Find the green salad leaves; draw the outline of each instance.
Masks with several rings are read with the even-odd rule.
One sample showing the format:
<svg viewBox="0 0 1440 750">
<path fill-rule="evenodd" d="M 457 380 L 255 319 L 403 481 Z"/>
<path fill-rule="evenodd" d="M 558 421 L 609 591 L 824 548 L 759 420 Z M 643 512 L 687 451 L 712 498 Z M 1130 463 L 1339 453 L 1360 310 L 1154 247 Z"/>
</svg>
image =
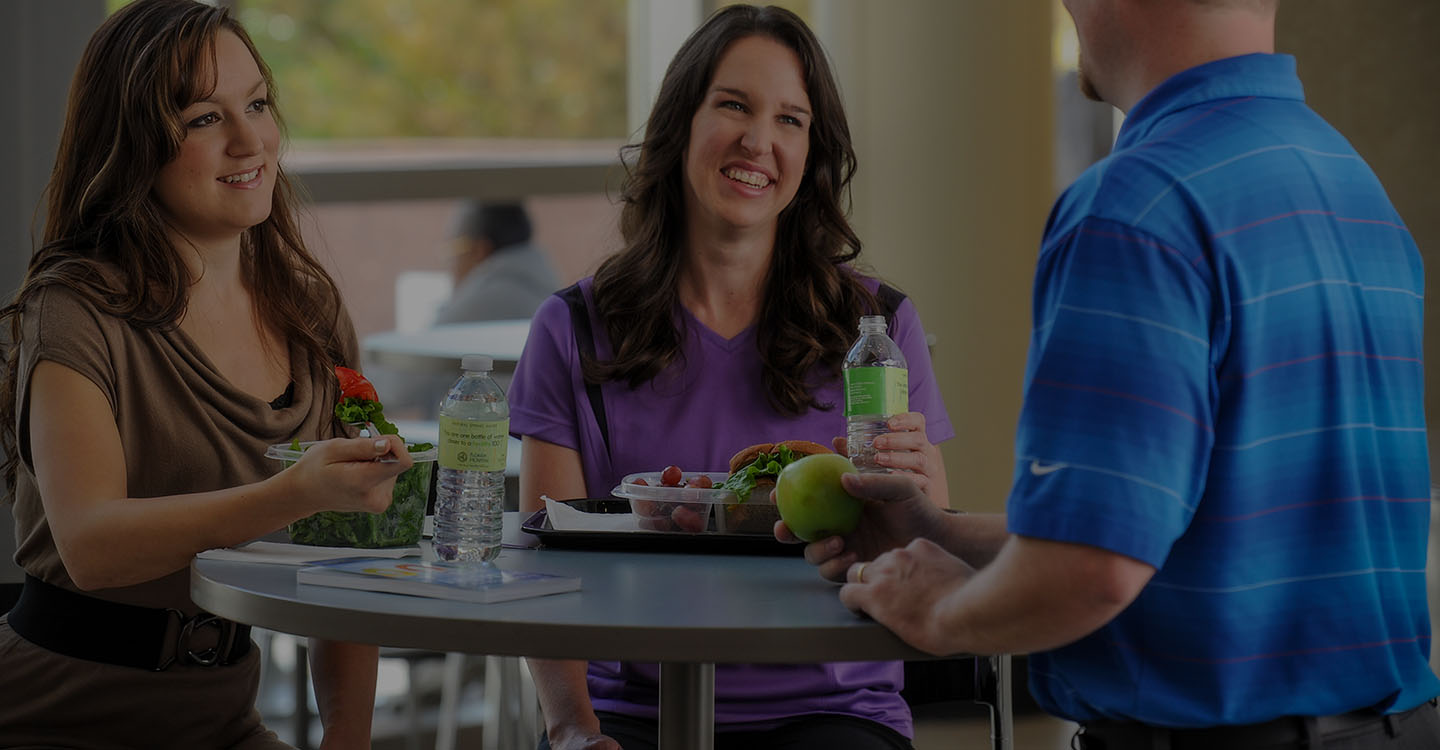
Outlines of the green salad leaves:
<svg viewBox="0 0 1440 750">
<path fill-rule="evenodd" d="M 343 422 L 359 424 L 367 423 L 373 423 L 381 434 L 398 434 L 398 430 L 393 423 L 386 420 L 383 413 L 383 406 L 380 401 L 354 397 L 345 397 L 334 408 L 334 415 Z"/>
<path fill-rule="evenodd" d="M 324 546 L 371 548 L 414 545 L 420 540 L 434 462 L 427 460 L 413 465 L 396 478 L 390 506 L 383 513 L 324 511 L 292 522 L 287 528 L 291 541 L 300 544 Z M 412 453 L 427 451 L 435 447 L 430 443 L 407 443 L 407 449 Z M 312 446 L 302 446 L 297 438 L 290 445 L 291 450 L 302 451 Z"/>
<path fill-rule="evenodd" d="M 415 464 L 397 477 L 390 507 L 382 513 L 324 511 L 293 522 L 287 528 L 292 542 L 309 545 L 368 548 L 412 545 L 418 543 L 421 535 L 433 462 L 427 461 Z"/>
</svg>

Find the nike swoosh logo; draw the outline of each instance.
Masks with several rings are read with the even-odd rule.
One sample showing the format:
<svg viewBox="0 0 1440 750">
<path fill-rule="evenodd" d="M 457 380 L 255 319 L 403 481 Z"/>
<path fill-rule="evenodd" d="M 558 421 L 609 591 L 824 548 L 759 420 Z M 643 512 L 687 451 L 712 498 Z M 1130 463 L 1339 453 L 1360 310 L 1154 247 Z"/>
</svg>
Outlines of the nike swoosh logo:
<svg viewBox="0 0 1440 750">
<path fill-rule="evenodd" d="M 1069 465 L 1063 463 L 1055 463 L 1046 465 L 1042 465 L 1038 460 L 1032 460 L 1029 469 L 1031 474 L 1035 476 L 1042 476 L 1050 474 L 1065 468 Z"/>
</svg>

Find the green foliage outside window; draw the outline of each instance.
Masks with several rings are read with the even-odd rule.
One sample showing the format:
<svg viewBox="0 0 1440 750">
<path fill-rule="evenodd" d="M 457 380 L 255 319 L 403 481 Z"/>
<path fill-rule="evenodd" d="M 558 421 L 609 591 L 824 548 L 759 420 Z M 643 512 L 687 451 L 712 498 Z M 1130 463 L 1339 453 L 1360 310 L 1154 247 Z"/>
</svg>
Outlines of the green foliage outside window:
<svg viewBox="0 0 1440 750">
<path fill-rule="evenodd" d="M 279 104 L 293 138 L 304 139 L 416 137 L 624 138 L 626 134 L 626 0 L 236 0 L 232 5 L 275 75 Z M 125 2 L 108 0 L 112 10 Z"/>
</svg>

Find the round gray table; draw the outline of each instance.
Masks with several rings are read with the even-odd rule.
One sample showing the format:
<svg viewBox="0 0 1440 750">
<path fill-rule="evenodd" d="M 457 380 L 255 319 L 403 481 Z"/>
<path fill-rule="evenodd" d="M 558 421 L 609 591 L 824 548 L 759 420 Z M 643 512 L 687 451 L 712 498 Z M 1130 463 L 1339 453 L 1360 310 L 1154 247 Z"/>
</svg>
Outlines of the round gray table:
<svg viewBox="0 0 1440 750">
<path fill-rule="evenodd" d="M 714 664 L 930 659 L 878 624 L 847 611 L 837 598 L 836 586 L 820 579 L 814 568 L 799 558 L 544 549 L 505 549 L 497 562 L 503 568 L 580 576 L 582 591 L 485 605 L 437 599 L 295 584 L 295 567 L 199 559 L 192 563 L 191 598 L 205 610 L 248 624 L 299 635 L 430 650 L 544 658 L 660 661 L 660 747 L 708 750 L 713 747 Z M 1008 656 L 978 660 L 989 665 L 994 748 L 1011 748 Z M 509 513 L 506 525 L 519 520 Z"/>
</svg>

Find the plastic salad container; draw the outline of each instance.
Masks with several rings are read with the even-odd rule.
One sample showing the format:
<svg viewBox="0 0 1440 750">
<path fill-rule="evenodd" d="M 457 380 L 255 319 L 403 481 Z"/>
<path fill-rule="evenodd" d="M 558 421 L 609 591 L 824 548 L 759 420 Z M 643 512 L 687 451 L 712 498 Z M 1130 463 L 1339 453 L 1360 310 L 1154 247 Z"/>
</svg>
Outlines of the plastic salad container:
<svg viewBox="0 0 1440 750">
<path fill-rule="evenodd" d="M 687 482 L 704 473 L 717 487 L 711 488 L 661 486 L 661 471 L 628 474 L 612 492 L 613 496 L 630 499 L 632 510 L 641 528 L 659 531 L 689 533 L 772 534 L 774 521 L 779 519 L 777 508 L 769 501 L 770 485 L 742 500 L 731 490 L 717 488 L 729 476 L 723 472 L 701 472 L 685 474 L 682 479 Z"/>
<path fill-rule="evenodd" d="M 365 548 L 376 548 L 415 545 L 420 540 L 427 503 L 431 476 L 437 453 L 433 445 L 417 451 L 412 445 L 410 453 L 414 465 L 396 477 L 391 504 L 384 513 L 323 511 L 288 524 L 287 531 L 292 542 L 307 545 Z M 290 444 L 270 445 L 266 452 L 266 457 L 282 461 L 287 468 L 298 460 L 304 451 L 317 441 L 299 443 L 299 451 Z"/>
</svg>

